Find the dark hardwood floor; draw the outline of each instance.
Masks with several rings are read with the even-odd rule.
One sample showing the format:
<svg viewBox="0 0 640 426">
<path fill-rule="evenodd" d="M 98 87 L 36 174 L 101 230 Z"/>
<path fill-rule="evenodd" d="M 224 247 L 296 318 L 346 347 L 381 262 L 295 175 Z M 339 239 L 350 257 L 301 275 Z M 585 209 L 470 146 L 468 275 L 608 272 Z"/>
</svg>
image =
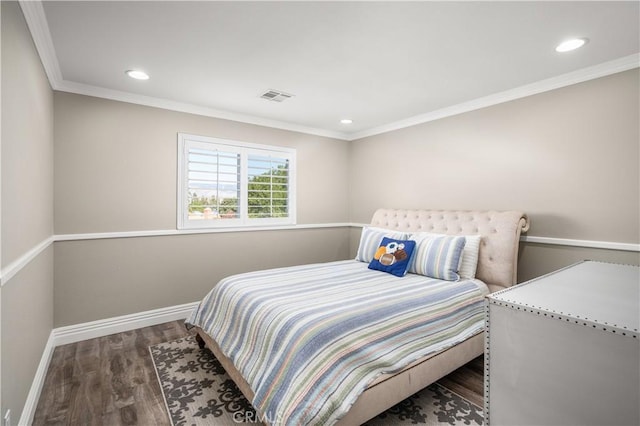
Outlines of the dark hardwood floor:
<svg viewBox="0 0 640 426">
<path fill-rule="evenodd" d="M 34 418 L 34 425 L 166 425 L 170 424 L 149 351 L 148 346 L 176 339 L 188 334 L 181 320 L 57 347 L 54 352 L 48 371 Z M 440 380 L 441 384 L 479 406 L 483 406 L 483 357 L 479 357 Z"/>
<path fill-rule="evenodd" d="M 440 384 L 478 406 L 484 409 L 484 356 L 479 356 L 464 366 L 454 371 L 448 375 L 438 380 Z"/>
<path fill-rule="evenodd" d="M 176 339 L 188 334 L 182 321 L 167 323 L 57 347 L 54 351 L 34 418 L 34 425 L 169 425 L 169 420 L 148 348 L 151 345 Z"/>
</svg>

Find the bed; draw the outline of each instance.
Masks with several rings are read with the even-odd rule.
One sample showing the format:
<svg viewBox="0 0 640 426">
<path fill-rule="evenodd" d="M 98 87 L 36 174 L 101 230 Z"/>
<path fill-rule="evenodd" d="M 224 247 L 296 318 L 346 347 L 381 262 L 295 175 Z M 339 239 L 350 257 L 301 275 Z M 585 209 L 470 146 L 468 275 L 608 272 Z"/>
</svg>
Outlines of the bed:
<svg viewBox="0 0 640 426">
<path fill-rule="evenodd" d="M 486 294 L 512 286 L 516 281 L 519 234 L 528 230 L 529 222 L 525 214 L 515 211 L 464 211 L 380 209 L 374 213 L 370 226 L 363 228 L 356 260 L 309 265 L 243 274 L 222 280 L 203 300 L 186 323 L 196 328 L 199 340 L 211 350 L 246 397 L 256 408 L 262 421 L 269 424 L 325 424 L 358 425 L 375 416 L 483 353 L 484 298 Z M 437 262 L 418 263 L 424 247 L 439 241 L 438 261 L 449 252 L 465 258 L 452 257 L 456 266 L 440 267 Z M 394 275 L 369 269 L 369 257 L 372 264 L 384 263 L 383 269 L 388 268 L 390 254 L 392 263 L 401 258 L 411 263 L 410 273 Z M 462 266 L 470 257 L 461 251 L 476 244 L 477 264 L 462 277 Z M 364 352 L 382 360 L 381 366 L 366 358 Z M 364 301 L 362 292 L 371 293 L 372 301 Z M 327 329 L 319 329 L 318 323 L 327 323 Z M 389 240 L 379 240 L 381 230 Z M 412 248 L 416 254 L 406 255 Z"/>
</svg>

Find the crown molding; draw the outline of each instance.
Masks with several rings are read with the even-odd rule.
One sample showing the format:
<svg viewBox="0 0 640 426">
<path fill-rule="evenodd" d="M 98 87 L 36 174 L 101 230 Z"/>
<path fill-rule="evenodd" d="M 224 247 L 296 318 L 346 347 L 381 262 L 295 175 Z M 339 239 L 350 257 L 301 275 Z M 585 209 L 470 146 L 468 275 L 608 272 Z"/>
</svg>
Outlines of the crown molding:
<svg viewBox="0 0 640 426">
<path fill-rule="evenodd" d="M 54 90 L 58 90 L 58 88 L 63 79 L 60 67 L 52 40 L 50 31 L 43 7 L 42 2 L 36 1 L 19 0 L 19 3 L 31 34 L 39 56 L 50 84 Z"/>
<path fill-rule="evenodd" d="M 64 80 L 57 57 L 43 6 L 41 1 L 19 0 L 28 27 L 50 84 L 54 90 L 84 95 L 181 112 L 222 119 L 307 134 L 342 140 L 348 140 L 346 133 L 311 127 L 249 115 L 219 110 L 202 106 L 105 88 Z"/>
<path fill-rule="evenodd" d="M 19 0 L 26 21 L 49 81 L 54 90 L 96 97 L 210 117 L 331 138 L 340 140 L 351 141 L 413 126 L 518 99 L 640 67 L 640 53 L 634 54 L 544 80 L 415 116 L 357 132 L 349 133 L 311 127 L 249 115 L 220 110 L 187 103 L 115 90 L 64 80 L 57 57 L 44 11 L 41 1 Z"/>
<path fill-rule="evenodd" d="M 215 109 L 192 104 L 127 92 L 63 80 L 56 85 L 55 90 L 107 99 L 175 111 L 250 124 L 330 138 L 348 141 L 347 135 L 343 133 L 280 121 L 249 115 Z"/>
<path fill-rule="evenodd" d="M 348 140 L 355 140 L 409 127 L 428 122 L 503 103 L 594 79 L 621 72 L 640 67 L 640 52 L 628 56 L 571 72 L 512 89 L 472 100 L 409 118 L 348 135 Z"/>
</svg>

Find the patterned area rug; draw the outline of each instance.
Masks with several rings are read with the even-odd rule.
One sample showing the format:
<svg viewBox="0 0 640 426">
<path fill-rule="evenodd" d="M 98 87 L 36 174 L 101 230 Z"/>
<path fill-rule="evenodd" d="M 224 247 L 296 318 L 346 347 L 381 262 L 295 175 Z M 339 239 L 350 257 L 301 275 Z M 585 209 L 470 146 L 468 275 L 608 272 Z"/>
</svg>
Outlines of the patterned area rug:
<svg viewBox="0 0 640 426">
<path fill-rule="evenodd" d="M 244 423 L 255 424 L 260 422 L 256 413 L 217 360 L 208 349 L 199 349 L 193 336 L 152 346 L 150 351 L 173 426 L 201 425 L 216 426 L 236 425 Z M 366 423 L 367 426 L 408 425 L 483 425 L 482 409 L 457 395 L 439 384 L 435 383 L 408 398 Z"/>
</svg>

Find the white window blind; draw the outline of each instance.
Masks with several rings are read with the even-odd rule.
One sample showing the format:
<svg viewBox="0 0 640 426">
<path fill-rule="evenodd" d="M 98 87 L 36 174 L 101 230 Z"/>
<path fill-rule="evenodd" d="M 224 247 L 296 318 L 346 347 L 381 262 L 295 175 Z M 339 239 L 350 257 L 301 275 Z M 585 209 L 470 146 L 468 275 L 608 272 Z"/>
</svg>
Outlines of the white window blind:
<svg viewBox="0 0 640 426">
<path fill-rule="evenodd" d="M 256 155 L 249 155 L 248 186 L 248 210 L 249 217 L 258 218 L 276 217 L 280 218 L 289 216 L 288 196 L 289 192 L 289 160 L 285 158 L 260 156 Z"/>
<path fill-rule="evenodd" d="M 178 229 L 281 224 L 295 224 L 295 150 L 285 148 L 219 139 L 180 133 L 178 137 L 178 174 Z"/>
</svg>

